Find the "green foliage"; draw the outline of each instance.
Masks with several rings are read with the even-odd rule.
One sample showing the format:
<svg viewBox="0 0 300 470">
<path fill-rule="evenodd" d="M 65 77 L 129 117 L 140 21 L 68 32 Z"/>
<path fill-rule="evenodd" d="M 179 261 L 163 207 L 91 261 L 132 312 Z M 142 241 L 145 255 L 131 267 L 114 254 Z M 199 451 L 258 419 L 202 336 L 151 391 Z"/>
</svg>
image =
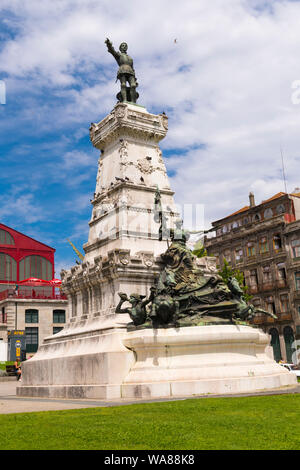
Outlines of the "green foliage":
<svg viewBox="0 0 300 470">
<path fill-rule="evenodd" d="M 207 251 L 204 247 L 201 241 L 202 240 L 198 240 L 194 247 L 194 250 L 192 252 L 195 256 L 199 258 L 203 257 L 208 256 Z"/>
<path fill-rule="evenodd" d="M 244 293 L 245 301 L 248 302 L 251 300 L 252 296 L 248 294 L 248 286 L 245 285 L 244 280 L 244 275 L 240 270 L 235 268 L 233 269 L 227 260 L 224 257 L 224 264 L 222 268 L 218 267 L 219 269 L 218 273 L 222 278 L 227 285 L 228 282 L 230 277 L 235 277 Z"/>
<path fill-rule="evenodd" d="M 283 394 L 281 395 L 246 397 L 206 398 L 117 406 L 100 406 L 95 408 L 59 411 L 7 414 L 0 415 L 0 450 L 7 450 L 171 450 L 300 450 L 299 397 L 295 394 Z"/>
<path fill-rule="evenodd" d="M 2 370 L 6 370 L 6 365 L 12 365 L 15 363 L 12 361 L 0 361 L 0 369 Z"/>
<path fill-rule="evenodd" d="M 198 248 L 195 248 L 192 252 L 195 256 L 199 258 L 207 256 L 207 250 L 203 247 L 205 246 L 202 246 Z"/>
</svg>

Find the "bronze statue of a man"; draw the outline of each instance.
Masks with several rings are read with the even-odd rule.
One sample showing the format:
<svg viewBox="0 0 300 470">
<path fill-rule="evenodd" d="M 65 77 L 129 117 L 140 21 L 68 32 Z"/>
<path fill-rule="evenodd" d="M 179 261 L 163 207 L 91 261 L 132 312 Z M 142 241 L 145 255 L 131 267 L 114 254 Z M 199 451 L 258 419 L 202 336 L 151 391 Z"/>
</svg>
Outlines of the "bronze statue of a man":
<svg viewBox="0 0 300 470">
<path fill-rule="evenodd" d="M 112 54 L 118 63 L 119 67 L 117 74 L 117 81 L 119 78 L 121 85 L 121 92 L 117 96 L 118 100 L 122 102 L 127 101 L 131 102 L 136 103 L 138 97 L 138 93 L 136 91 L 138 84 L 136 80 L 135 73 L 133 66 L 133 60 L 127 53 L 128 48 L 127 43 L 123 42 L 119 47 L 119 52 L 116 51 L 113 46 L 111 41 L 107 38 L 105 42 L 107 46 L 108 51 Z M 127 85 L 128 82 L 129 88 Z"/>
</svg>

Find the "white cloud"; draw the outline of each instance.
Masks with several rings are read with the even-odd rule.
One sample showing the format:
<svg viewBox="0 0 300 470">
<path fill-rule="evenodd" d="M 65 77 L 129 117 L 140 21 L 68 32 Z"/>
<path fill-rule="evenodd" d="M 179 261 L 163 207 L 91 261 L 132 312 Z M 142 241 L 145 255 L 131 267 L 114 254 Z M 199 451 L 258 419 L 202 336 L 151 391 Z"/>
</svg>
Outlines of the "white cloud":
<svg viewBox="0 0 300 470">
<path fill-rule="evenodd" d="M 14 219 L 14 226 L 16 225 L 17 221 L 21 219 L 23 223 L 29 224 L 42 221 L 47 217 L 44 210 L 35 200 L 33 195 L 28 193 L 19 195 L 13 194 L 6 194 L 5 196 L 1 196 L 0 201 L 0 219 L 6 218 L 8 219 Z"/>
</svg>

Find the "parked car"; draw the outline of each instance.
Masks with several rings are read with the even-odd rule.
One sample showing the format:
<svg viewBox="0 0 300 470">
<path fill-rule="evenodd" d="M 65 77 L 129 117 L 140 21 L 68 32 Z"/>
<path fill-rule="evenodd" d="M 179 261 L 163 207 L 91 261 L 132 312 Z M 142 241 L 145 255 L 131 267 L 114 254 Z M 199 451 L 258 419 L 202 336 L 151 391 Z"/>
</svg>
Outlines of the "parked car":
<svg viewBox="0 0 300 470">
<path fill-rule="evenodd" d="M 287 369 L 291 372 L 295 374 L 296 374 L 296 376 L 300 378 L 300 366 L 298 365 L 286 363 L 279 362 L 279 364 Z"/>
</svg>

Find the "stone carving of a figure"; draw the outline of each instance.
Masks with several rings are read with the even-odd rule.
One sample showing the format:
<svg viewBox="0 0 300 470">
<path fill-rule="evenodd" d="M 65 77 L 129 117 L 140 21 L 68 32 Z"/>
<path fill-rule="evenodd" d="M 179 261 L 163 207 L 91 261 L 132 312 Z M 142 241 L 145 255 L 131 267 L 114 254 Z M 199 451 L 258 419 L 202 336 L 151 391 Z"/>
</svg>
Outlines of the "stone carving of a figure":
<svg viewBox="0 0 300 470">
<path fill-rule="evenodd" d="M 133 60 L 127 53 L 128 48 L 127 43 L 123 42 L 119 47 L 119 52 L 116 51 L 113 46 L 111 41 L 107 38 L 105 42 L 107 46 L 108 51 L 113 55 L 119 66 L 117 74 L 117 80 L 120 80 L 121 86 L 121 92 L 117 96 L 118 100 L 122 102 L 127 101 L 131 102 L 136 103 L 139 94 L 135 91 L 138 84 L 135 76 L 135 72 L 133 66 Z M 127 85 L 128 82 L 129 88 Z"/>
</svg>

